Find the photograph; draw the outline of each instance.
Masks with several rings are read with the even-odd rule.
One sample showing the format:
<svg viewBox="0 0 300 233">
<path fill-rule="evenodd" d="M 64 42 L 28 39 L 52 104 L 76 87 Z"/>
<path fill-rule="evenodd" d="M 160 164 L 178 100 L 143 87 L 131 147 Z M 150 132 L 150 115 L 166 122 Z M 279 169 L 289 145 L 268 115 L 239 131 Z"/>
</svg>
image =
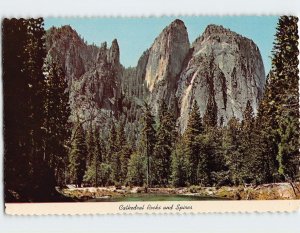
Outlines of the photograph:
<svg viewBox="0 0 300 233">
<path fill-rule="evenodd" d="M 190 16 L 175 15 L 158 17 L 85 17 L 2 18 L 2 62 L 4 177 L 4 203 L 60 203 L 95 202 L 99 205 L 113 202 L 124 203 L 122 208 L 134 208 L 136 202 L 174 202 L 179 203 L 266 200 L 300 200 L 299 105 L 299 51 L 298 18 L 292 15 Z M 186 204 L 181 208 L 188 209 Z"/>
</svg>

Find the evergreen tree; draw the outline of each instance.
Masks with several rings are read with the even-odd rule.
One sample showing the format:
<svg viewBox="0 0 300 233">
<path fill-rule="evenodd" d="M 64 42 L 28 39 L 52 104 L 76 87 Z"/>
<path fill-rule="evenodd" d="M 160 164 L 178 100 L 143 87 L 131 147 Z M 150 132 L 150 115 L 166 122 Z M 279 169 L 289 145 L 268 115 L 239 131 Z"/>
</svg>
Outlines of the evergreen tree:
<svg viewBox="0 0 300 233">
<path fill-rule="evenodd" d="M 260 103 L 258 111 L 257 122 L 256 127 L 259 132 L 260 142 L 260 153 L 264 155 L 265 166 L 264 171 L 266 178 L 265 182 L 275 182 L 278 175 L 278 163 L 276 159 L 278 151 L 278 142 L 279 136 L 277 130 L 278 126 L 276 118 L 276 111 L 277 107 L 275 103 L 274 99 L 277 95 L 271 90 L 275 88 L 272 87 L 273 83 L 270 81 L 275 78 L 272 78 L 273 74 L 272 72 L 268 75 L 267 84 L 265 90 L 264 96 Z"/>
<path fill-rule="evenodd" d="M 130 185 L 134 185 L 141 186 L 145 184 L 146 180 L 146 172 L 145 172 L 147 168 L 146 167 L 146 158 L 142 154 L 135 152 L 131 155 L 128 165 L 128 169 L 127 180 Z"/>
<path fill-rule="evenodd" d="M 44 147 L 45 133 L 43 129 L 45 88 L 44 90 L 44 76 L 42 70 L 44 59 L 46 54 L 44 37 L 45 33 L 43 26 L 43 18 L 36 19 L 4 19 L 2 27 L 3 37 L 3 65 L 4 115 L 5 165 L 5 188 L 6 200 L 9 201 L 11 196 L 8 190 L 12 190 L 16 192 L 20 195 L 20 201 L 33 200 L 40 201 L 47 200 L 49 201 L 55 192 L 55 181 L 53 173 L 49 170 L 49 166 L 44 160 Z M 18 201 L 13 198 L 12 201 Z"/>
<path fill-rule="evenodd" d="M 164 186 L 168 184 L 171 173 L 171 155 L 172 151 L 176 138 L 177 134 L 176 129 L 176 121 L 172 114 L 168 109 L 166 104 L 163 100 L 160 106 L 159 115 L 158 113 L 159 118 L 159 122 L 158 127 L 156 134 L 156 143 L 154 149 L 154 157 L 153 161 L 154 169 L 154 184 L 164 185 Z"/>
<path fill-rule="evenodd" d="M 201 145 L 199 140 L 196 140 L 196 137 L 203 133 L 203 127 L 199 109 L 197 102 L 195 101 L 193 105 L 193 107 L 190 113 L 187 125 L 187 127 L 183 135 L 183 142 L 185 146 L 184 151 L 187 158 L 186 160 L 187 164 L 186 165 L 188 180 L 191 184 L 197 184 L 201 177 L 198 177 L 198 166 L 202 166 L 203 165 L 199 165 L 200 153 Z M 203 166 L 205 166 L 204 163 Z"/>
<path fill-rule="evenodd" d="M 124 146 L 121 151 L 120 160 L 121 167 L 120 172 L 120 182 L 126 185 L 126 181 L 128 172 L 128 169 L 130 157 L 133 152 L 132 150 L 132 146 L 131 146 L 127 144 L 127 145 Z"/>
<path fill-rule="evenodd" d="M 214 95 L 210 95 L 208 99 L 206 110 L 203 119 L 203 121 L 205 128 L 216 127 L 217 127 L 218 122 L 217 109 L 217 105 L 215 101 Z"/>
<path fill-rule="evenodd" d="M 187 173 L 187 169 L 186 165 L 188 164 L 186 160 L 187 159 L 184 152 L 184 146 L 182 142 L 178 141 L 173 151 L 172 150 L 171 170 L 171 176 L 172 184 L 176 187 L 182 187 L 187 185 L 188 180 Z"/>
<path fill-rule="evenodd" d="M 239 139 L 241 131 L 240 124 L 237 118 L 233 117 L 229 121 L 225 131 L 223 142 L 223 146 L 224 154 L 229 171 L 230 179 L 234 185 L 238 185 L 243 183 L 243 175 L 242 173 L 243 169 L 243 165 L 244 159 L 242 154 L 241 154 L 239 145 L 240 145 Z"/>
<path fill-rule="evenodd" d="M 219 185 L 228 183 L 228 177 L 223 177 L 225 171 L 227 167 L 225 165 L 225 160 L 222 148 L 222 136 L 223 138 L 222 130 L 217 127 L 208 127 L 204 133 L 197 136 L 196 140 L 198 140 L 201 146 L 200 153 L 199 163 L 198 168 L 198 177 L 200 177 L 199 182 L 203 185 L 210 185 L 215 184 Z"/>
<path fill-rule="evenodd" d="M 86 135 L 87 154 L 86 159 L 86 164 L 88 168 L 90 166 L 92 162 L 95 157 L 96 152 L 97 148 L 97 138 L 94 137 L 96 136 L 92 126 L 91 124 L 88 128 Z"/>
<path fill-rule="evenodd" d="M 45 90 L 44 113 L 45 113 L 43 128 L 46 132 L 44 143 L 44 159 L 54 171 L 57 183 L 61 185 L 65 184 L 68 158 L 67 144 L 69 140 L 70 134 L 68 119 L 70 114 L 70 110 L 68 102 L 69 100 L 69 94 L 67 91 L 67 82 L 64 74 L 61 68 L 57 64 L 57 63 L 50 60 L 45 62 L 44 67 L 45 82 L 44 86 Z"/>
<path fill-rule="evenodd" d="M 86 160 L 86 165 L 87 169 L 84 176 L 84 181 L 93 185 L 97 187 L 99 183 L 99 176 L 100 168 L 102 160 L 102 155 L 103 151 L 102 150 L 103 146 L 101 144 L 100 136 L 97 130 L 92 130 L 89 132 L 90 136 L 86 138 L 88 138 L 87 143 L 87 147 L 88 155 L 90 158 Z M 90 161 L 89 163 L 87 162 Z"/>
<path fill-rule="evenodd" d="M 112 168 L 112 178 L 118 185 L 122 179 L 123 181 L 121 171 L 122 173 L 122 163 L 121 165 L 123 153 L 125 152 L 125 147 L 127 143 L 126 138 L 126 136 L 124 130 L 124 125 L 121 121 L 117 127 L 116 132 L 116 134 L 115 149 L 114 153 L 112 155 L 112 162 L 111 160 Z M 122 161 L 125 162 L 125 160 Z"/>
<path fill-rule="evenodd" d="M 242 127 L 244 130 L 251 131 L 251 130 L 254 125 L 254 114 L 253 109 L 249 100 L 248 100 L 246 104 L 246 107 L 244 113 L 243 111 L 243 116 Z"/>
<path fill-rule="evenodd" d="M 99 175 L 99 181 L 102 186 L 112 185 L 111 184 L 113 183 L 111 179 L 111 177 L 112 169 L 110 164 L 104 162 L 100 164 L 100 169 L 99 169 L 100 171 L 98 175 Z"/>
<path fill-rule="evenodd" d="M 261 151 L 262 145 L 260 145 L 259 132 L 256 127 L 253 109 L 249 100 L 248 99 L 243 115 L 243 119 L 241 125 L 241 130 L 239 138 L 239 151 L 242 156 L 243 160 L 243 165 L 240 172 L 242 176 L 243 181 L 250 183 L 262 183 L 266 178 L 264 172 L 264 162 L 262 158 L 262 154 Z"/>
<path fill-rule="evenodd" d="M 276 114 L 277 116 L 279 140 L 277 159 L 279 167 L 278 172 L 286 178 L 288 177 L 294 180 L 299 170 L 299 92 L 299 88 L 298 84 L 299 80 L 298 59 L 299 52 L 298 47 L 298 28 L 297 26 L 298 18 L 293 16 L 281 16 L 278 22 L 273 51 L 272 70 L 274 73 L 274 80 L 270 81 L 274 83 L 273 87 L 275 88 L 274 92 L 278 94 L 276 103 L 278 106 Z"/>
<path fill-rule="evenodd" d="M 105 157 L 106 157 L 106 163 L 110 163 L 112 162 L 114 153 L 118 152 L 117 151 L 117 147 L 116 142 L 117 135 L 115 125 L 113 121 L 111 124 L 111 127 L 109 133 L 107 145 L 107 150 L 106 148 L 107 153 Z"/>
<path fill-rule="evenodd" d="M 69 156 L 69 167 L 71 175 L 73 182 L 78 186 L 76 187 L 81 187 L 81 186 L 86 169 L 86 159 L 88 151 L 87 152 L 87 147 L 85 137 L 85 133 L 81 123 L 79 123 L 79 124 L 75 129 L 71 146 L 71 150 Z"/>
<path fill-rule="evenodd" d="M 155 124 L 154 117 L 151 112 L 150 106 L 149 105 L 145 103 L 144 109 L 143 110 L 142 121 L 141 142 L 140 150 L 146 159 L 146 181 L 147 187 L 151 187 L 152 178 L 151 169 L 152 169 L 151 165 L 152 161 L 153 151 L 155 144 L 156 138 L 155 140 L 155 135 L 156 133 L 154 127 Z"/>
<path fill-rule="evenodd" d="M 269 75 L 264 96 L 259 108 L 259 122 L 263 141 L 267 145 L 265 153 L 268 157 L 269 162 L 268 166 L 272 177 L 278 179 L 277 174 L 281 176 L 280 180 L 295 179 L 299 170 L 299 120 L 298 81 L 298 61 L 297 57 L 299 53 L 298 48 L 298 35 L 297 24 L 298 18 L 291 16 L 281 16 L 279 20 L 275 37 L 272 62 L 272 70 Z"/>
</svg>

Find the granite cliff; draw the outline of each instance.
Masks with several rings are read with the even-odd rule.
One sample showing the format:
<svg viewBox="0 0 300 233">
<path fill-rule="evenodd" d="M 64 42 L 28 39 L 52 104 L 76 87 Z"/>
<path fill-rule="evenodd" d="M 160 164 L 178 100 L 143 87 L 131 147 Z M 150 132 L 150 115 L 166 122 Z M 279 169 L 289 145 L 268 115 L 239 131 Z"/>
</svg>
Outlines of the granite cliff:
<svg viewBox="0 0 300 233">
<path fill-rule="evenodd" d="M 78 116 L 85 120 L 91 119 L 96 124 L 106 116 L 123 117 L 127 123 L 135 123 L 140 117 L 139 105 L 144 101 L 149 102 L 154 114 L 158 112 L 161 100 L 165 101 L 177 118 L 180 131 L 183 132 L 187 124 L 189 112 L 194 102 L 197 101 L 202 117 L 205 112 L 209 100 L 214 102 L 217 107 L 218 122 L 226 124 L 230 118 L 234 116 L 240 119 L 249 100 L 255 112 L 263 94 L 265 82 L 265 72 L 261 56 L 258 48 L 253 41 L 218 25 L 209 25 L 202 34 L 190 45 L 187 30 L 182 20 L 175 20 L 161 32 L 150 47 L 141 56 L 136 67 L 124 69 L 120 63 L 120 50 L 116 39 L 108 49 L 106 42 L 99 47 L 95 45 L 87 45 L 69 25 L 61 28 L 52 28 L 47 33 L 47 40 L 48 57 L 57 60 L 63 69 L 69 82 L 70 100 L 73 120 Z"/>
<path fill-rule="evenodd" d="M 82 121 L 92 122 L 96 124 L 102 119 L 115 114 L 118 108 L 118 101 L 121 95 L 121 86 L 120 82 L 123 71 L 123 68 L 120 63 L 120 53 L 118 43 L 116 39 L 112 41 L 111 47 L 108 47 L 106 42 L 103 42 L 100 47 L 93 45 L 89 45 L 69 26 L 64 26 L 61 28 L 51 28 L 47 33 L 46 44 L 48 51 L 47 59 L 53 60 L 59 63 L 63 70 L 68 81 L 69 95 L 69 99 L 71 110 L 71 120 L 75 122 L 78 118 Z"/>
<path fill-rule="evenodd" d="M 258 107 L 259 101 L 262 97 L 265 83 L 265 74 L 262 59 L 258 48 L 253 41 L 220 26 L 214 25 L 209 25 L 205 30 L 203 34 L 194 41 L 191 48 L 192 52 L 191 56 L 188 60 L 187 64 L 183 69 L 180 75 L 176 96 L 178 96 L 180 113 L 179 120 L 181 128 L 184 129 L 187 123 L 188 115 L 193 102 L 197 101 L 202 116 L 204 115 L 208 100 L 211 98 L 217 106 L 218 123 L 222 117 L 225 124 L 234 116 L 241 119 L 246 106 L 248 99 L 256 113 Z"/>
</svg>

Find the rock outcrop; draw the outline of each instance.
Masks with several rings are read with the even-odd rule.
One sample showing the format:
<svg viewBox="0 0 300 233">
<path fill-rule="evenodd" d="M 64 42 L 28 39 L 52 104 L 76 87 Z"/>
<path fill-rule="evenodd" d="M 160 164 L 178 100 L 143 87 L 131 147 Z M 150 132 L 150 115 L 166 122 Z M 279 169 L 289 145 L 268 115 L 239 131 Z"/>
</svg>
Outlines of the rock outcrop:
<svg viewBox="0 0 300 233">
<path fill-rule="evenodd" d="M 73 82 L 70 94 L 70 100 L 74 101 L 73 105 L 73 109 L 77 111 L 73 113 L 73 118 L 76 117 L 74 114 L 80 114 L 84 120 L 90 120 L 95 121 L 99 120 L 97 116 L 101 115 L 102 112 L 112 116 L 118 109 L 118 101 L 121 95 L 120 80 L 122 73 L 122 68 L 119 62 L 119 47 L 116 39 L 114 40 L 110 48 L 107 48 L 107 42 L 102 43 L 97 56 L 97 61 L 94 68 L 91 69 L 84 73 L 78 80 Z"/>
<path fill-rule="evenodd" d="M 212 25 L 207 26 L 206 30 L 190 46 L 187 30 L 182 20 L 175 20 L 161 32 L 149 49 L 145 51 L 140 58 L 136 67 L 124 69 L 120 63 L 120 50 L 116 39 L 108 49 L 106 42 L 99 47 L 92 45 L 87 45 L 69 25 L 61 28 L 51 28 L 47 33 L 47 40 L 48 57 L 57 60 L 63 69 L 69 82 L 70 100 L 73 120 L 79 116 L 86 120 L 95 117 L 95 123 L 100 121 L 99 116 L 103 113 L 110 116 L 124 114 L 127 123 L 132 123 L 132 128 L 141 116 L 140 106 L 145 100 L 149 103 L 155 115 L 158 111 L 161 100 L 164 100 L 177 118 L 181 133 L 186 128 L 188 117 L 194 101 L 197 101 L 202 116 L 204 115 L 208 102 L 216 104 L 218 122 L 220 125 L 220 118 L 225 125 L 234 116 L 241 120 L 248 100 L 256 113 L 260 98 L 263 94 L 265 82 L 265 74 L 262 59 L 258 48 L 253 41 L 220 26 Z"/>
<path fill-rule="evenodd" d="M 204 32 L 192 45 L 192 53 L 187 63 L 186 67 L 183 67 L 178 84 L 177 95 L 179 102 L 180 115 L 179 120 L 181 131 L 185 129 L 188 119 L 188 115 L 194 101 L 197 101 L 202 116 L 204 115 L 209 97 L 214 99 L 217 106 L 217 114 L 219 123 L 222 116 L 225 124 L 234 116 L 241 119 L 246 106 L 247 101 L 249 100 L 255 112 L 256 112 L 260 99 L 263 93 L 265 81 L 265 74 L 262 59 L 258 48 L 253 41 L 220 26 L 213 25 L 209 25 Z"/>
<path fill-rule="evenodd" d="M 65 74 L 70 83 L 74 80 L 78 80 L 84 73 L 94 67 L 99 49 L 96 45 L 87 45 L 81 37 L 69 26 L 64 26 L 60 28 L 53 27 L 48 30 L 46 36 L 46 46 L 48 53 L 48 58 L 54 59 L 57 63 L 58 61 Z"/>
<path fill-rule="evenodd" d="M 187 30 L 184 24 L 181 20 L 176 20 L 166 27 L 156 39 L 150 48 L 147 63 L 144 74 L 145 84 L 149 93 L 148 100 L 154 112 L 157 113 L 160 104 L 160 100 L 164 100 L 169 106 L 176 106 L 177 104 L 175 96 L 177 84 L 184 60 L 188 54 L 190 45 L 189 42 Z"/>
<path fill-rule="evenodd" d="M 123 70 L 120 64 L 120 55 L 119 46 L 117 40 L 113 40 L 109 49 L 106 42 L 102 43 L 100 47 L 93 45 L 87 45 L 70 26 L 65 26 L 61 28 L 51 28 L 47 33 L 46 43 L 48 51 L 47 59 L 52 59 L 60 64 L 65 74 L 68 81 L 69 93 L 69 99 L 71 110 L 71 120 L 75 121 L 79 118 L 83 121 L 88 121 L 95 122 L 100 121 L 101 115 L 112 115 L 118 110 L 118 101 L 121 95 L 120 82 Z"/>
</svg>

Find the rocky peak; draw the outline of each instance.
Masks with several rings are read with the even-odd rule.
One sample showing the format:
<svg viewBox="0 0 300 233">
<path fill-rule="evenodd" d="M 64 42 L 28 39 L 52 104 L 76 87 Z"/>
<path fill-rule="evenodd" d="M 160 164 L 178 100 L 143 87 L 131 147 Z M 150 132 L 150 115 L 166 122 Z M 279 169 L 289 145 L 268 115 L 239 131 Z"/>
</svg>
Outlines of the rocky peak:
<svg viewBox="0 0 300 233">
<path fill-rule="evenodd" d="M 182 63 L 189 49 L 189 41 L 187 31 L 185 26 L 182 21 L 177 19 L 164 29 L 158 37 L 157 37 L 149 50 L 149 56 L 148 63 L 146 69 L 146 75 L 145 79 L 149 90 L 151 92 L 156 84 L 163 80 L 170 79 L 176 82 L 175 78 L 180 71 Z"/>
<path fill-rule="evenodd" d="M 216 25 L 209 25 L 201 36 L 196 39 L 192 46 L 193 52 L 187 66 L 183 70 L 180 76 L 179 85 L 177 91 L 177 96 L 179 100 L 180 117 L 179 121 L 182 132 L 185 128 L 188 120 L 188 115 L 194 100 L 198 102 L 202 116 L 205 112 L 209 97 L 213 94 L 216 102 L 218 121 L 222 118 L 226 124 L 230 118 L 234 116 L 241 119 L 248 100 L 251 102 L 252 107 L 256 110 L 263 92 L 265 81 L 265 75 L 263 62 L 258 48 L 253 41 L 227 29 Z"/>
<path fill-rule="evenodd" d="M 227 29 L 220 25 L 211 24 L 207 26 L 203 34 L 203 36 L 205 36 L 209 35 L 222 33 L 223 34 L 237 34 L 233 32 L 229 29 Z"/>
<path fill-rule="evenodd" d="M 94 45 L 87 45 L 82 38 L 78 35 L 79 34 L 68 25 L 59 28 L 53 27 L 46 31 L 46 47 L 48 51 L 47 57 L 53 59 L 59 63 L 64 71 L 66 77 L 69 82 L 69 87 L 73 81 L 73 80 L 77 80 L 87 71 L 92 68 L 95 64 L 98 51 L 98 47 Z"/>
<path fill-rule="evenodd" d="M 249 100 L 255 112 L 263 93 L 265 81 L 265 76 L 263 62 L 258 48 L 253 41 L 221 26 L 215 25 L 208 25 L 204 32 L 190 45 L 187 30 L 182 20 L 176 19 L 162 31 L 154 41 L 150 48 L 146 50 L 139 60 L 137 66 L 133 68 L 123 69 L 120 63 L 120 50 L 117 40 L 113 40 L 110 48 L 105 41 L 100 47 L 92 45 L 87 45 L 69 25 L 61 28 L 53 28 L 48 31 L 46 40 L 48 51 L 48 55 L 58 60 L 65 72 L 66 76 L 69 80 L 71 108 L 74 114 L 80 112 L 86 120 L 92 118 L 92 114 L 96 115 L 95 122 L 105 112 L 104 119 L 109 115 L 120 114 L 122 106 L 128 109 L 126 113 L 129 121 L 134 122 L 140 117 L 139 102 L 148 101 L 155 115 L 158 111 L 160 103 L 163 99 L 178 118 L 178 124 L 182 133 L 185 129 L 190 111 L 194 102 L 198 103 L 202 118 L 209 104 L 217 117 L 218 123 L 222 122 L 226 124 L 233 115 L 241 120 L 247 103 Z M 121 106 L 120 99 L 125 96 L 127 103 Z"/>
<path fill-rule="evenodd" d="M 164 29 L 156 39 L 150 48 L 148 53 L 147 62 L 145 68 L 144 76 L 145 83 L 149 93 L 149 101 L 154 112 L 157 112 L 161 100 L 164 99 L 169 105 L 169 106 L 174 104 L 175 96 L 176 89 L 180 71 L 181 71 L 182 65 L 190 47 L 187 30 L 183 22 L 177 19 Z"/>
<path fill-rule="evenodd" d="M 120 63 L 120 56 L 119 47 L 118 43 L 116 39 L 114 39 L 110 48 L 107 48 L 107 42 L 102 42 L 97 55 L 97 62 L 100 63 L 110 64 L 113 66 L 117 65 L 118 67 Z"/>
<path fill-rule="evenodd" d="M 119 46 L 117 40 L 118 39 L 114 39 L 112 42 L 112 44 L 109 51 L 109 62 L 113 64 L 113 65 L 121 63 L 120 62 L 120 55 Z"/>
<path fill-rule="evenodd" d="M 101 45 L 99 49 L 99 51 L 97 55 L 97 63 L 103 63 L 107 62 L 107 42 L 103 42 L 102 44 L 101 42 Z"/>
</svg>

